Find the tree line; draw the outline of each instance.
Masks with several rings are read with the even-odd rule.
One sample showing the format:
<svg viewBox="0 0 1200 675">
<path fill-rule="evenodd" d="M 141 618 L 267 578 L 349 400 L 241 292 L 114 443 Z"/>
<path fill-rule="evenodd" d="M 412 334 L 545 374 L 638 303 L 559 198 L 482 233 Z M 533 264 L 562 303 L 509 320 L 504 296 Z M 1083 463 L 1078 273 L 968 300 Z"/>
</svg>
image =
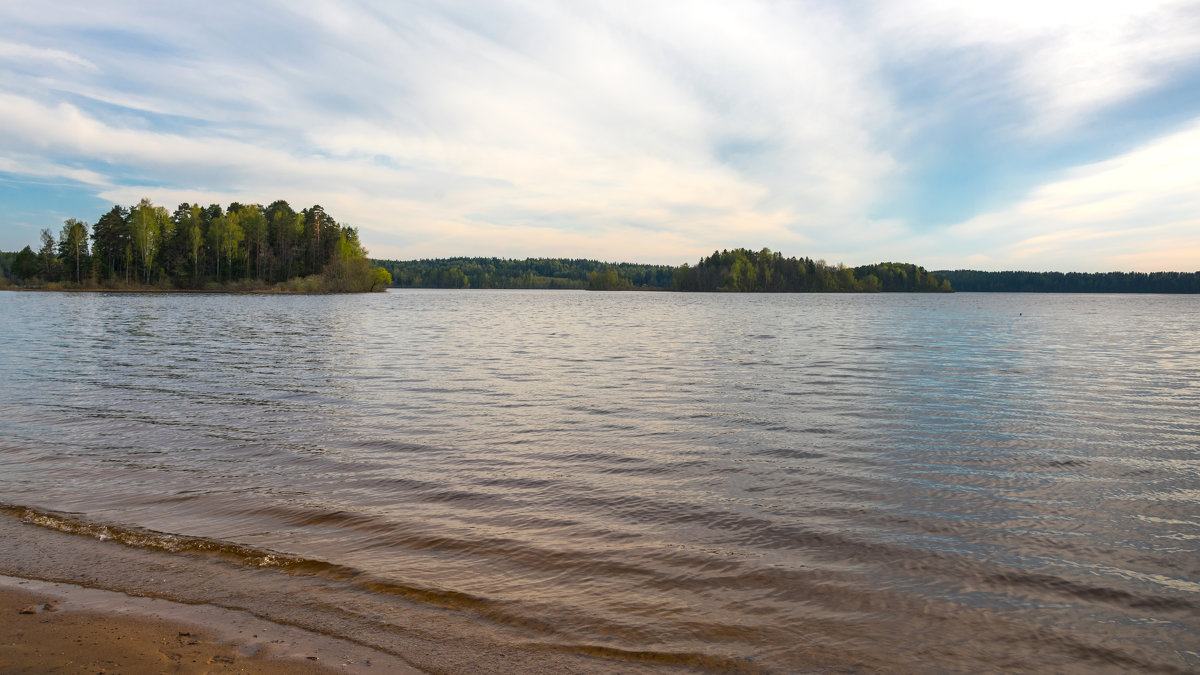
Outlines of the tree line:
<svg viewBox="0 0 1200 675">
<path fill-rule="evenodd" d="M 959 291 L 1149 293 L 1200 293 L 1200 273 L 1159 272 L 1139 273 L 982 272 L 969 270 L 931 271 L 910 263 L 887 262 L 851 267 L 803 257 L 794 259 L 765 248 L 759 251 L 740 248 L 715 252 L 692 265 L 675 266 L 606 263 L 594 260 L 542 258 L 511 260 L 496 258 L 450 258 L 401 261 L 383 260 L 372 261 L 390 271 L 395 286 L 429 288 L 526 288 L 614 290 L 665 290 L 715 292 L 944 292 Z"/>
<path fill-rule="evenodd" d="M 395 287 L 420 288 L 533 289 L 587 289 L 603 285 L 611 273 L 616 275 L 614 282 L 628 288 L 663 289 L 670 287 L 674 266 L 625 263 L 606 263 L 594 260 L 545 258 L 511 259 L 475 257 L 458 257 L 452 258 L 399 261 L 395 260 L 375 260 L 371 262 L 390 272 Z"/>
<path fill-rule="evenodd" d="M 43 229 L 37 251 L 28 245 L 19 252 L 0 252 L 0 285 L 93 288 L 157 288 L 323 292 L 381 290 L 385 287 L 633 290 L 637 289 L 713 292 L 949 292 L 953 290 L 990 292 L 1200 293 L 1200 272 L 1129 272 L 1083 273 L 954 270 L 930 272 L 914 264 L 889 262 L 853 267 L 807 258 L 785 257 L 766 248 L 722 250 L 683 266 L 610 263 L 587 259 L 529 258 L 524 260 L 475 257 L 410 260 L 368 260 L 355 228 L 339 224 L 318 205 L 297 212 L 281 199 L 266 207 L 233 203 L 227 207 L 180 204 L 173 213 L 144 199 L 133 207 L 115 206 L 92 225 L 72 218 L 65 221 L 58 235 Z"/>
<path fill-rule="evenodd" d="M 822 260 L 815 261 L 810 258 L 785 257 L 767 248 L 757 251 L 740 248 L 732 250 L 715 251 L 712 255 L 701 259 L 694 267 L 684 263 L 673 275 L 672 288 L 682 291 L 794 292 L 952 292 L 951 284 L 945 279 L 913 264 L 888 262 L 851 268 L 841 264 L 831 265 Z"/>
<path fill-rule="evenodd" d="M 92 225 L 74 218 L 66 219 L 57 237 L 48 229 L 43 229 L 36 252 L 30 245 L 15 254 L 3 254 L 4 275 L 20 286 L 72 288 L 128 288 L 295 291 L 300 292 L 351 292 L 382 290 L 392 283 L 386 271 L 371 266 L 354 227 L 341 225 L 318 205 L 296 212 L 286 201 L 278 200 L 266 207 L 256 204 L 209 205 L 181 203 L 173 213 L 145 198 L 133 207 L 115 206 Z"/>
<path fill-rule="evenodd" d="M 992 272 L 968 270 L 938 271 L 936 273 L 950 280 L 957 290 L 976 292 L 1034 292 L 1057 293 L 1168 293 L 1183 294 L 1200 293 L 1200 272 L 1156 272 L 1150 273 L 1130 272 L 1080 273 L 1010 271 Z"/>
<path fill-rule="evenodd" d="M 693 265 L 680 266 L 610 263 L 583 259 L 531 258 L 522 260 L 493 258 L 459 258 L 371 261 L 390 272 L 394 286 L 416 288 L 525 288 L 550 289 L 718 291 L 729 292 L 948 292 L 952 289 L 946 280 L 915 265 L 904 263 L 882 263 L 851 268 L 805 258 L 787 258 L 768 249 L 756 251 L 741 248 L 716 252 Z"/>
</svg>

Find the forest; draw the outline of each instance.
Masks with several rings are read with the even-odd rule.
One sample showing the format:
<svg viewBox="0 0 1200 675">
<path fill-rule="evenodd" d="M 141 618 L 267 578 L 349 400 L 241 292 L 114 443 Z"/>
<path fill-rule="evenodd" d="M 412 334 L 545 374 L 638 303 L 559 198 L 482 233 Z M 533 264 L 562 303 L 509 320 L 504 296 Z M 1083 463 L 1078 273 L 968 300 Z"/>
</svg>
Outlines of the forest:
<svg viewBox="0 0 1200 675">
<path fill-rule="evenodd" d="M 57 237 L 48 229 L 43 230 L 36 250 L 30 245 L 15 253 L 0 253 L 0 282 L 26 288 L 67 289 L 262 291 L 312 293 L 384 291 L 393 282 L 386 270 L 372 266 L 354 228 L 340 224 L 319 205 L 297 211 L 280 199 L 265 207 L 255 204 L 209 205 L 181 204 L 172 212 L 145 199 L 131 207 L 115 206 L 91 224 L 72 218 L 65 221 Z"/>
<path fill-rule="evenodd" d="M 740 248 L 714 252 L 694 265 L 671 266 L 612 263 L 581 259 L 534 258 L 519 260 L 492 258 L 453 258 L 400 261 L 380 260 L 371 261 L 390 272 L 397 287 L 440 288 L 515 288 L 625 290 L 661 290 L 723 292 L 942 292 L 961 291 L 1094 293 L 1200 293 L 1200 273 L 1165 272 L 1143 273 L 1129 272 L 1087 273 L 1036 272 L 928 271 L 914 264 L 889 262 L 851 267 L 808 258 L 789 258 L 768 249 L 757 251 Z"/>
<path fill-rule="evenodd" d="M 663 290 L 711 292 L 951 292 L 950 284 L 946 280 L 915 265 L 904 263 L 882 263 L 851 268 L 803 258 L 788 258 L 764 248 L 760 252 L 739 248 L 715 252 L 693 266 L 686 264 L 680 266 L 610 263 L 581 259 L 532 258 L 523 260 L 492 258 L 456 258 L 401 261 L 376 259 L 371 262 L 390 272 L 395 286 L 425 288 L 524 288 L 612 290 Z"/>
<path fill-rule="evenodd" d="M 401 261 L 389 260 L 371 260 L 374 264 L 388 271 L 397 287 L 435 288 L 516 289 L 605 289 L 609 283 L 613 288 L 670 289 L 675 266 L 622 263 L 604 263 L 594 260 L 542 258 L 515 259 L 458 257 L 454 258 Z"/>
<path fill-rule="evenodd" d="M 972 292 L 1032 292 L 1055 293 L 1142 293 L 1187 294 L 1200 293 L 1200 272 L 1155 272 L 1151 273 L 1131 272 L 1080 273 L 1008 271 L 994 272 L 967 270 L 937 271 L 936 273 L 950 280 L 956 290 Z"/>
<path fill-rule="evenodd" d="M 367 259 L 355 228 L 340 224 L 318 205 L 297 212 L 281 199 L 266 207 L 233 203 L 227 207 L 180 204 L 173 213 L 144 199 L 134 207 L 115 206 L 91 225 L 75 219 L 66 220 L 57 236 L 44 229 L 37 249 L 27 246 L 19 252 L 0 252 L 0 287 L 67 289 L 156 289 L 300 292 L 347 292 L 380 291 L 386 288 L 669 290 L 688 292 L 942 292 L 1200 293 L 1200 272 L 1104 273 L 929 271 L 914 264 L 889 262 L 854 267 L 786 256 L 765 248 L 759 251 L 742 248 L 716 251 L 692 265 L 674 266 L 603 262 L 589 259 L 464 257 L 400 261 Z"/>
<path fill-rule="evenodd" d="M 810 258 L 787 258 L 766 248 L 756 251 L 739 248 L 716 252 L 698 262 L 696 266 L 682 265 L 673 275 L 672 286 L 675 290 L 692 291 L 786 292 L 952 292 L 951 284 L 945 279 L 913 264 L 888 262 L 850 268 L 843 265 L 830 265 L 822 260 L 814 261 Z"/>
</svg>

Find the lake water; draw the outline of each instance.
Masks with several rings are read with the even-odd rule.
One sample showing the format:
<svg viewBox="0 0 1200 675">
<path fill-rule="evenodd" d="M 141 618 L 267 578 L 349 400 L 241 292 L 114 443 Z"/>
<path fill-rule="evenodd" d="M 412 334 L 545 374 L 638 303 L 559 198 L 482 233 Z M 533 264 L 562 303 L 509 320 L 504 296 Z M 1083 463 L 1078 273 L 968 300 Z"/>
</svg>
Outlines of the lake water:
<svg viewBox="0 0 1200 675">
<path fill-rule="evenodd" d="M 1006 295 L 758 295 L 420 290 L 356 296 L 270 296 L 0 292 L 0 546 L 0 573 L 69 581 L 134 593 L 235 607 L 403 655 L 416 665 L 483 672 L 689 670 L 1194 671 L 1200 667 L 1200 298 L 1191 296 Z"/>
</svg>

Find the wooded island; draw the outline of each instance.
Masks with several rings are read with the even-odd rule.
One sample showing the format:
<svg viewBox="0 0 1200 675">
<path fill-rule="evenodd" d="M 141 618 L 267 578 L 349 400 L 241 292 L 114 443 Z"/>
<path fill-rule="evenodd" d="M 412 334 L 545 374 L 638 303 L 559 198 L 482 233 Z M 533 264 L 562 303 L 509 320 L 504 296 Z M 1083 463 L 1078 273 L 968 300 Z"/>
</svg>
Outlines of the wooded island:
<svg viewBox="0 0 1200 675">
<path fill-rule="evenodd" d="M 134 207 L 115 206 L 91 225 L 73 218 L 65 221 L 57 239 L 49 229 L 42 230 L 40 248 L 35 252 L 29 245 L 17 253 L 2 254 L 0 280 L 23 287 L 52 289 L 165 290 L 319 293 L 383 291 L 392 283 L 387 271 L 371 265 L 354 228 L 338 224 L 320 205 L 295 212 L 287 202 L 279 199 L 266 207 L 233 203 L 224 209 L 219 205 L 180 204 L 173 213 L 144 199 Z"/>
<path fill-rule="evenodd" d="M 603 263 L 596 260 L 540 258 L 517 260 L 494 258 L 457 258 L 404 261 L 376 260 L 371 262 L 389 271 L 397 287 L 446 288 L 519 288 L 615 290 L 661 290 L 719 292 L 948 292 L 952 290 L 948 282 L 916 265 L 904 263 L 882 263 L 851 268 L 808 258 L 787 258 L 766 248 L 759 251 L 739 248 L 715 252 L 692 266 L 647 265 L 628 263 Z"/>
</svg>

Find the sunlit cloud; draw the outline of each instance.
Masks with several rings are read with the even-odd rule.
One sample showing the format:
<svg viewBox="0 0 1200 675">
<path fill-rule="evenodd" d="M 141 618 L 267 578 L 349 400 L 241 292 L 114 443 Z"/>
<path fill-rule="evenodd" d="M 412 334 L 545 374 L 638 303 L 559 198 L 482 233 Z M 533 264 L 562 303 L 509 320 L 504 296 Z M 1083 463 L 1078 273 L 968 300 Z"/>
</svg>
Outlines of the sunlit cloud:
<svg viewBox="0 0 1200 675">
<path fill-rule="evenodd" d="M 979 248 L 977 255 L 987 255 L 991 268 L 1054 269 L 1064 266 L 1083 271 L 1122 269 L 1168 269 L 1192 271 L 1200 267 L 1200 192 L 1194 188 L 1200 184 L 1200 118 L 1187 128 L 1122 156 L 1073 170 L 1061 180 L 1042 186 L 1022 201 L 1002 211 L 980 215 L 950 229 L 950 235 Z"/>
<path fill-rule="evenodd" d="M 1180 0 L 1149 0 L 1133 3 L 1116 0 L 1087 0 L 1069 1 L 1017 0 L 1001 3 L 966 3 L 949 0 L 914 0 L 881 4 L 877 23 L 881 45 L 900 60 L 933 56 L 944 60 L 937 69 L 946 77 L 959 76 L 956 95 L 986 100 L 991 105 L 1013 105 L 1013 125 L 1032 135 L 1058 133 L 1094 113 L 1161 84 L 1179 69 L 1195 69 L 1200 50 L 1200 11 L 1194 3 Z"/>
<path fill-rule="evenodd" d="M 1118 261 L 1107 247 L 1113 210 L 1125 210 L 1121 228 L 1163 233 L 1165 205 L 1173 199 L 1164 184 L 1071 210 L 1076 254 L 1056 261 L 1057 243 L 1030 239 L 1047 233 L 971 227 L 1039 204 L 1078 170 L 1066 152 L 1106 112 L 1197 76 L 1199 14 L 1186 2 L 980 6 L 931 0 L 879 4 L 728 2 L 705 1 L 589 4 L 548 2 L 442 3 L 313 2 L 174 6 L 137 2 L 59 7 L 17 3 L 0 9 L 0 174 L 71 182 L 98 210 L 148 197 L 160 203 L 289 200 L 296 208 L 319 203 L 340 220 L 358 227 L 373 255 L 402 258 L 454 255 L 561 256 L 680 263 L 723 247 L 746 246 L 858 263 L 888 259 L 957 267 L 983 254 L 998 265 L 1020 252 L 1056 267 Z M 942 186 L 945 175 L 988 173 L 994 165 L 1026 181 L 997 205 L 988 180 Z M 932 195 L 970 214 L 948 223 L 927 222 L 922 215 Z M 1171 123 L 1132 123 L 1142 145 L 1179 132 Z M 1125 157 L 1130 151 L 1128 133 L 1119 144 L 1088 146 L 1103 157 Z M 0 222 L 0 250 L 25 245 L 14 235 Z M 963 136 L 989 141 L 958 152 Z"/>
</svg>

